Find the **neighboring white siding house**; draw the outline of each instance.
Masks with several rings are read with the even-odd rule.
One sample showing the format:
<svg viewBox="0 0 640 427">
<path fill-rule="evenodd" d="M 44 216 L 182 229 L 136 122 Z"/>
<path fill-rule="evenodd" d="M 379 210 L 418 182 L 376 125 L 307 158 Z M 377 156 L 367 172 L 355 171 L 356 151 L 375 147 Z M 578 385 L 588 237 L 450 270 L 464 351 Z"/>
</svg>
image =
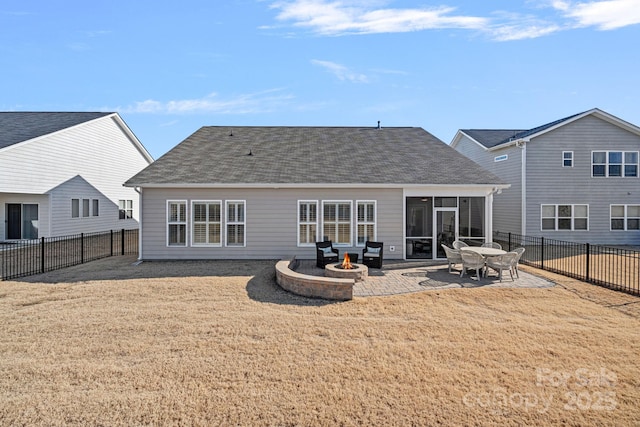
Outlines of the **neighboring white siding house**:
<svg viewBox="0 0 640 427">
<path fill-rule="evenodd" d="M 499 130 L 469 129 L 459 130 L 451 143 L 453 148 L 493 172 L 512 186 L 494 197 L 494 230 L 534 236 L 541 236 L 561 240 L 602 244 L 640 245 L 640 128 L 598 109 L 593 109 L 528 130 Z"/>
<path fill-rule="evenodd" d="M 0 228 L 0 240 L 27 239 L 121 229 L 137 228 L 139 215 L 138 195 L 134 189 L 122 186 L 125 180 L 151 163 L 153 159 L 117 113 L 8 112 L 0 114 L 0 220 L 4 226 Z"/>
<path fill-rule="evenodd" d="M 140 258 L 146 260 L 191 259 L 270 259 L 290 257 L 316 258 L 315 242 L 329 239 L 340 252 L 361 252 L 366 240 L 383 242 L 385 259 L 432 259 L 445 257 L 440 244 L 450 244 L 454 239 L 475 240 L 478 244 L 491 238 L 491 218 L 493 193 L 508 187 L 497 177 L 460 154 L 421 128 L 305 127 L 203 127 L 127 182 L 126 186 L 140 188 L 142 209 Z"/>
</svg>

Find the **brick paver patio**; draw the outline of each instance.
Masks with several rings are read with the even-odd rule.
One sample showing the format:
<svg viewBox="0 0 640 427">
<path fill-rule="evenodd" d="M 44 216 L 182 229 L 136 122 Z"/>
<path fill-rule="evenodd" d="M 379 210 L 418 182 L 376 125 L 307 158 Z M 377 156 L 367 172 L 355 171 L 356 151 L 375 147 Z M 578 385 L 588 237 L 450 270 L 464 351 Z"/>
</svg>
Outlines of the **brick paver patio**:
<svg viewBox="0 0 640 427">
<path fill-rule="evenodd" d="M 354 297 L 382 296 L 418 292 L 437 289 L 474 288 L 478 287 L 501 288 L 546 288 L 556 286 L 552 281 L 521 271 L 519 273 L 519 277 L 512 281 L 508 272 L 503 273 L 503 280 L 501 284 L 496 273 L 492 269 L 487 277 L 483 277 L 480 281 L 470 275 L 475 273 L 466 274 L 461 279 L 459 266 L 449 274 L 447 265 L 437 261 L 394 261 L 386 262 L 381 270 L 370 267 L 367 279 L 354 285 L 353 291 Z M 324 276 L 324 270 L 316 267 L 315 260 L 300 260 L 296 270 L 300 273 L 320 276 Z"/>
</svg>

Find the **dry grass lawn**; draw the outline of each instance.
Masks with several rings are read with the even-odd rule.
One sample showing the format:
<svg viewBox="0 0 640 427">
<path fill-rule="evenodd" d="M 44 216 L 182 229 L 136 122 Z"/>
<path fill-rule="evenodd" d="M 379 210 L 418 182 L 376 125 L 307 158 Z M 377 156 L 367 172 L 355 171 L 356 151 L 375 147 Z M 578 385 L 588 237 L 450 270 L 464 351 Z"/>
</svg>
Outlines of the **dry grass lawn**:
<svg viewBox="0 0 640 427">
<path fill-rule="evenodd" d="M 640 425 L 640 299 L 549 274 L 560 285 L 547 289 L 455 289 L 333 303 L 297 297 L 284 292 L 274 284 L 274 262 L 222 262 L 145 263 L 133 267 L 131 257 L 116 257 L 17 281 L 0 283 L 0 424 L 5 425 L 567 425 Z"/>
</svg>

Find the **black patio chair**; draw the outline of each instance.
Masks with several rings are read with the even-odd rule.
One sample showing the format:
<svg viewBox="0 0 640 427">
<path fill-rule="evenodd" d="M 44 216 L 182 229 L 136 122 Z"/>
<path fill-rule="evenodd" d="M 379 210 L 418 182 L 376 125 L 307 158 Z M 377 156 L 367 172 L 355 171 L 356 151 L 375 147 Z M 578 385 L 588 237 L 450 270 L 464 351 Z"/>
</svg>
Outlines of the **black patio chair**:
<svg viewBox="0 0 640 427">
<path fill-rule="evenodd" d="M 366 266 L 379 269 L 382 268 L 383 256 L 383 242 L 377 242 L 367 241 L 363 250 L 363 262 Z"/>
<path fill-rule="evenodd" d="M 317 256 L 316 260 L 316 264 L 318 268 L 322 268 L 324 269 L 327 264 L 334 262 L 338 263 L 339 257 L 339 251 L 333 247 L 331 241 L 325 241 L 321 242 L 316 242 L 316 252 Z"/>
</svg>

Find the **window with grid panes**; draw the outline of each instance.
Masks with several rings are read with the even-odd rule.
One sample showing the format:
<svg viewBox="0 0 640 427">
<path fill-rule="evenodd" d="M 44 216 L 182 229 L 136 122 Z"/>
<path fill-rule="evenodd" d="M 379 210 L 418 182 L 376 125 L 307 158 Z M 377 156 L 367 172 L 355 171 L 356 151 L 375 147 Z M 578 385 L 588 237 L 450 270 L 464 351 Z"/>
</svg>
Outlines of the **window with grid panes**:
<svg viewBox="0 0 640 427">
<path fill-rule="evenodd" d="M 192 201 L 192 245 L 221 246 L 221 201 Z"/>
<path fill-rule="evenodd" d="M 588 230 L 588 205 L 574 204 L 576 205 L 541 205 L 541 230 L 567 230 L 571 231 Z"/>
<path fill-rule="evenodd" d="M 610 214 L 611 230 L 619 230 L 623 231 L 640 230 L 640 205 L 611 205 L 610 210 Z"/>
<path fill-rule="evenodd" d="M 186 201 L 167 201 L 167 242 L 168 246 L 186 246 Z"/>
<path fill-rule="evenodd" d="M 331 201 L 323 202 L 323 235 L 330 240 L 336 245 L 351 246 L 351 229 L 352 225 L 351 218 L 351 201 L 341 201 L 335 202 Z"/>
<path fill-rule="evenodd" d="M 317 209 L 318 203 L 315 201 L 298 201 L 298 246 L 313 246 L 317 240 L 317 222 L 318 218 L 317 213 Z"/>
<path fill-rule="evenodd" d="M 226 246 L 245 246 L 245 201 L 228 201 L 226 204 L 227 217 L 226 215 Z"/>
<path fill-rule="evenodd" d="M 357 204 L 356 228 L 357 232 L 357 246 L 364 246 L 367 241 L 375 241 L 376 239 L 375 233 L 376 225 L 376 203 L 373 201 L 358 201 Z"/>
</svg>

